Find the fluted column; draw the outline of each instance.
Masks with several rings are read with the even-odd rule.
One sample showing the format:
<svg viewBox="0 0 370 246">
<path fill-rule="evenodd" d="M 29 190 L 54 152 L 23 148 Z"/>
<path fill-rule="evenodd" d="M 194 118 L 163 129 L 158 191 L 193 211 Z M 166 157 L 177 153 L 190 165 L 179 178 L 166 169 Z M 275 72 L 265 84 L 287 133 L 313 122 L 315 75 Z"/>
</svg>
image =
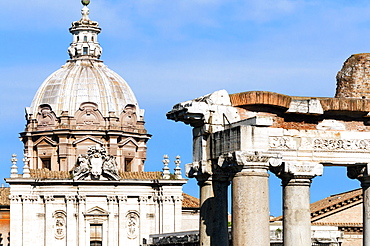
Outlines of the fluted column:
<svg viewBox="0 0 370 246">
<path fill-rule="evenodd" d="M 370 171 L 370 164 L 362 164 L 357 165 L 349 166 L 347 168 L 347 176 L 352 179 L 358 179 L 361 183 L 362 188 L 363 192 L 363 246 L 370 246 L 370 187 Z"/>
<path fill-rule="evenodd" d="M 276 166 L 273 162 L 269 169 L 275 173 L 278 177 L 282 179 L 283 193 L 283 240 L 284 246 L 294 246 L 298 245 L 303 246 L 311 246 L 311 227 L 310 204 L 310 187 L 312 180 L 315 176 L 322 175 L 323 170 L 323 166 L 320 164 L 308 162 L 285 162 Z"/>
</svg>

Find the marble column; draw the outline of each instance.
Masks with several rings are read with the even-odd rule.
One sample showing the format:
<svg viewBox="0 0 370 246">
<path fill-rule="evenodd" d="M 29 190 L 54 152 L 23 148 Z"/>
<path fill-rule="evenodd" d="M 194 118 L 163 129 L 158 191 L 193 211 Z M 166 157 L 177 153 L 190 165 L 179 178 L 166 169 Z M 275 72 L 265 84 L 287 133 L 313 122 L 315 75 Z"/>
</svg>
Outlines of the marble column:
<svg viewBox="0 0 370 246">
<path fill-rule="evenodd" d="M 211 245 L 223 245 L 227 246 L 229 244 L 228 229 L 228 187 L 230 184 L 229 177 L 220 177 L 215 175 L 212 181 L 213 185 L 213 201 L 212 228 L 211 241 Z"/>
<path fill-rule="evenodd" d="M 233 246 L 270 246 L 269 215 L 268 172 L 267 174 L 268 164 L 265 162 L 260 162 L 259 158 L 253 159 L 247 156 L 251 155 L 243 155 L 242 170 L 236 173 L 232 181 L 232 234 Z"/>
<path fill-rule="evenodd" d="M 311 181 L 315 176 L 322 175 L 323 171 L 323 166 L 320 164 L 308 162 L 285 162 L 278 166 L 270 166 L 270 170 L 275 173 L 278 177 L 282 179 L 283 193 L 283 246 L 294 246 L 298 245 L 303 246 L 311 246 L 311 226 L 310 203 L 310 189 Z"/>
<path fill-rule="evenodd" d="M 213 194 L 212 181 L 210 180 L 202 180 L 197 182 L 200 188 L 200 217 L 199 222 L 200 246 L 210 246 L 211 244 L 211 237 L 212 225 L 214 225 L 210 222 L 212 221 L 213 209 L 212 203 L 214 195 Z"/>
<path fill-rule="evenodd" d="M 211 242 L 212 234 L 214 234 L 214 225 L 213 227 L 214 219 L 214 195 L 213 184 L 211 176 L 211 172 L 210 163 L 203 161 L 198 161 L 200 162 L 195 162 L 185 165 L 186 175 L 190 178 L 196 178 L 200 189 L 200 211 L 199 226 L 200 242 L 200 246 L 208 246 L 212 245 Z M 227 195 L 224 199 L 227 200 Z"/>
<path fill-rule="evenodd" d="M 363 246 L 370 246 L 370 187 L 370 164 L 357 164 L 359 165 L 348 166 L 347 169 L 347 176 L 352 179 L 358 179 L 361 183 L 362 188 L 363 192 Z"/>
</svg>

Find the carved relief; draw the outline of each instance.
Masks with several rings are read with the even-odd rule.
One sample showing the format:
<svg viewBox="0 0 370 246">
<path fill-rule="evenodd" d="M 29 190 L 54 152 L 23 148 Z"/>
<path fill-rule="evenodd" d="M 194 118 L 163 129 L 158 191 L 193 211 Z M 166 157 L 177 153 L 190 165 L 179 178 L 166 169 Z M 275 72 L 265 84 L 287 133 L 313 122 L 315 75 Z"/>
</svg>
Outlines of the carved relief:
<svg viewBox="0 0 370 246">
<path fill-rule="evenodd" d="M 106 179 L 111 180 L 119 180 L 120 178 L 116 161 L 114 156 L 107 155 L 105 148 L 89 147 L 86 155 L 79 155 L 75 167 L 72 172 L 75 180 L 102 180 Z"/>
<path fill-rule="evenodd" d="M 126 217 L 127 222 L 126 226 L 127 230 L 127 237 L 130 239 L 135 239 L 138 237 L 139 227 L 139 217 L 137 213 L 135 212 L 129 212 Z"/>
<path fill-rule="evenodd" d="M 104 120 L 95 103 L 88 102 L 86 103 L 82 103 L 79 109 L 75 114 L 76 124 L 79 125 L 89 126 L 100 125 L 104 125 Z"/>
<path fill-rule="evenodd" d="M 291 138 L 285 137 L 270 137 L 269 140 L 269 147 L 273 149 L 293 149 L 296 147 L 294 143 Z"/>
<path fill-rule="evenodd" d="M 339 150 L 337 151 L 344 150 L 360 151 L 363 150 L 370 150 L 370 139 L 349 139 L 317 138 L 300 138 L 300 145 L 298 148 L 296 142 L 293 138 L 289 137 L 269 137 L 269 145 L 270 149 L 295 149 L 299 148 L 303 149 L 322 150 L 328 150 L 332 151 Z"/>
<path fill-rule="evenodd" d="M 54 222 L 54 235 L 56 239 L 61 240 L 65 238 L 66 228 L 66 213 L 63 211 L 57 211 L 53 214 Z"/>
<path fill-rule="evenodd" d="M 42 105 L 39 107 L 39 111 L 36 117 L 37 123 L 38 128 L 49 128 L 53 126 L 55 126 L 56 121 L 56 117 L 54 113 L 49 105 Z"/>
<path fill-rule="evenodd" d="M 331 150 L 366 150 L 370 149 L 370 140 L 368 139 L 357 139 L 353 140 L 347 139 L 314 139 L 313 142 L 312 146 L 314 149 Z"/>
<path fill-rule="evenodd" d="M 136 108 L 134 105 L 130 105 L 130 104 L 126 106 L 121 114 L 120 120 L 123 128 L 133 128 L 135 127 L 137 122 Z"/>
</svg>

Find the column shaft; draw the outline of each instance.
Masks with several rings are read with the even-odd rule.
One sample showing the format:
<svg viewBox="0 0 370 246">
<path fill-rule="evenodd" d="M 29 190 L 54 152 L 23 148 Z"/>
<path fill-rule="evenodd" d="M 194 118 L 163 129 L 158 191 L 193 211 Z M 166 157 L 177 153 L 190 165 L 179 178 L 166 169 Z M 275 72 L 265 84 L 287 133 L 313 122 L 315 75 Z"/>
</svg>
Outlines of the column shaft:
<svg viewBox="0 0 370 246">
<path fill-rule="evenodd" d="M 369 185 L 366 181 L 366 184 L 363 183 L 362 185 L 363 191 L 363 246 L 370 246 L 370 187 Z"/>
<path fill-rule="evenodd" d="M 269 208 L 268 185 L 268 177 L 267 170 L 261 169 L 243 169 L 241 172 L 237 173 L 233 179 L 232 184 L 232 226 L 233 246 L 270 246 L 269 225 Z"/>
<path fill-rule="evenodd" d="M 310 179 L 290 179 L 283 182 L 283 238 L 284 246 L 311 246 L 311 228 L 310 205 Z"/>
<path fill-rule="evenodd" d="M 213 192 L 214 196 L 213 201 L 213 224 L 212 222 L 213 229 L 211 237 L 211 245 L 223 245 L 227 246 L 229 244 L 228 235 L 228 201 L 227 190 L 230 183 L 229 181 L 221 181 L 213 180 Z"/>
<path fill-rule="evenodd" d="M 207 180 L 207 181 L 198 182 L 198 183 L 200 187 L 200 218 L 199 223 L 200 242 L 200 246 L 211 246 L 211 233 L 213 229 L 212 226 L 212 219 L 213 209 L 212 203 L 214 195 L 213 194 L 212 182 Z"/>
</svg>

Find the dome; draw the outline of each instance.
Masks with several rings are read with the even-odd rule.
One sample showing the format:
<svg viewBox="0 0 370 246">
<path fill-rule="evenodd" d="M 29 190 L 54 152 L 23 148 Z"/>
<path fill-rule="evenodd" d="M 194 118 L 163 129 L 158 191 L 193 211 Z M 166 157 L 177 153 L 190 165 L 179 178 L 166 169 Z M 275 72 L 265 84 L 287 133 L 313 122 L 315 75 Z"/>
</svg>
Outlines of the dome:
<svg viewBox="0 0 370 246">
<path fill-rule="evenodd" d="M 110 112 L 114 112 L 118 117 L 126 105 L 135 105 L 137 110 L 139 107 L 134 94 L 128 84 L 116 73 L 110 69 L 99 60 L 83 59 L 77 59 L 69 61 L 58 70 L 49 76 L 44 82 L 38 90 L 32 102 L 29 112 L 29 114 L 37 115 L 40 105 L 48 104 L 58 117 L 63 112 L 67 111 L 69 116 L 73 116 L 83 102 L 92 102 L 97 104 L 99 110 L 104 117 L 108 117 Z"/>
<path fill-rule="evenodd" d="M 49 76 L 40 87 L 33 100 L 30 108 L 27 109 L 28 116 L 33 115 L 34 118 L 39 112 L 40 108 L 48 104 L 57 117 L 64 115 L 73 116 L 79 110 L 82 103 L 95 103 L 103 117 L 113 116 L 118 117 L 122 112 L 126 106 L 134 106 L 139 117 L 143 116 L 139 109 L 137 101 L 129 85 L 117 74 L 108 68 L 100 59 L 102 49 L 98 41 L 98 35 L 101 30 L 98 23 L 89 19 L 89 10 L 86 3 L 82 2 L 85 6 L 81 9 L 82 17 L 79 21 L 72 22 L 72 26 L 69 30 L 73 36 L 73 40 L 68 50 L 71 59 L 58 70 Z"/>
</svg>

